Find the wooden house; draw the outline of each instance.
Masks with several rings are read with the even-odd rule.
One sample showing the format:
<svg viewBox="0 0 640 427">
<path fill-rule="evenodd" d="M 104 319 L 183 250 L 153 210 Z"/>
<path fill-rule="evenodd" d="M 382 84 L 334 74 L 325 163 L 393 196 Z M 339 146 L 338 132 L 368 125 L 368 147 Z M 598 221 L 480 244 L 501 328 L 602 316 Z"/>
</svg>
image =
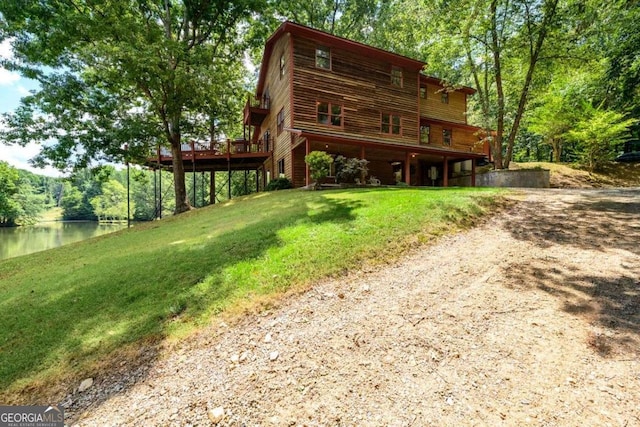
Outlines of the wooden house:
<svg viewBox="0 0 640 427">
<path fill-rule="evenodd" d="M 486 158 L 487 150 L 480 137 L 481 129 L 467 123 L 467 98 L 476 91 L 468 86 L 454 89 L 445 88 L 440 80 L 424 74 L 425 63 L 291 22 L 284 22 L 267 41 L 260 69 L 255 99 L 249 99 L 244 109 L 245 136 L 220 147 L 199 147 L 194 144 L 182 153 L 186 170 L 201 171 L 258 170 L 262 187 L 272 179 L 282 176 L 289 178 L 296 188 L 311 184 L 309 172 L 304 160 L 305 155 L 314 150 L 325 151 L 332 155 L 368 159 L 369 175 L 384 184 L 395 184 L 447 186 L 451 176 L 471 175 L 471 184 L 475 185 L 475 161 Z M 172 158 L 159 152 L 154 164 L 169 166 Z"/>
<path fill-rule="evenodd" d="M 267 41 L 260 70 L 256 94 L 260 106 L 249 102 L 245 109 L 245 124 L 253 138 L 271 141 L 272 156 L 264 163 L 265 178 L 285 176 L 297 187 L 310 184 L 309 171 L 304 161 L 305 155 L 314 150 L 321 150 L 333 155 L 362 158 L 369 160 L 369 174 L 380 180 L 382 184 L 392 184 L 401 181 L 411 185 L 447 185 L 449 177 L 467 170 L 474 182 L 476 160 L 485 158 L 485 148 L 480 138 L 481 129 L 467 124 L 467 97 L 475 92 L 472 88 L 464 87 L 448 91 L 438 79 L 424 75 L 422 62 L 290 22 L 284 22 Z"/>
</svg>

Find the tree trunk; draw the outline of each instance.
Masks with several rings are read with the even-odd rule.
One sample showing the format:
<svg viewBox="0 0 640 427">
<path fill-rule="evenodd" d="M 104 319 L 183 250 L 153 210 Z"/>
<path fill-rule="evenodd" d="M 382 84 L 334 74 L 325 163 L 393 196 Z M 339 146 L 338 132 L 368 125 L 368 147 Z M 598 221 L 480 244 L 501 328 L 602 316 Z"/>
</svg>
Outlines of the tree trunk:
<svg viewBox="0 0 640 427">
<path fill-rule="evenodd" d="M 171 141 L 172 161 L 174 182 L 175 202 L 175 209 L 174 214 L 179 214 L 192 209 L 187 200 L 184 165 L 182 160 L 181 139 L 179 134 L 173 134 Z"/>
<path fill-rule="evenodd" d="M 530 88 L 536 66 L 538 62 L 539 55 L 541 51 L 548 31 L 555 17 L 557 8 L 558 0 L 550 0 L 543 5 L 545 12 L 543 21 L 539 30 L 538 37 L 535 44 L 531 49 L 528 69 L 523 88 L 520 97 L 518 107 L 511 130 L 508 136 L 506 155 L 504 162 L 507 169 L 512 157 L 515 140 L 528 98 Z"/>
<path fill-rule="evenodd" d="M 501 51 L 502 47 L 498 36 L 497 19 L 497 0 L 493 0 L 490 5 L 491 13 L 491 48 L 494 59 L 494 73 L 496 82 L 497 96 L 497 128 L 495 137 L 492 141 L 494 164 L 494 169 L 503 169 L 502 144 L 503 140 L 505 108 L 503 84 L 501 70 Z"/>
<path fill-rule="evenodd" d="M 561 142 L 553 138 L 552 143 L 553 154 L 554 162 L 558 164 L 561 160 L 561 152 L 562 154 L 561 146 Z"/>
</svg>

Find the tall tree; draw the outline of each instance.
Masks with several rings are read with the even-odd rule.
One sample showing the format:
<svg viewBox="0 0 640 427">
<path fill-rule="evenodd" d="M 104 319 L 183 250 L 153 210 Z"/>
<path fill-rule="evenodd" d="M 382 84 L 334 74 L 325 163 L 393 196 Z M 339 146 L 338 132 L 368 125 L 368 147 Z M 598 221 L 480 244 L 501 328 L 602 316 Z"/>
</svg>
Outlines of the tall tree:
<svg viewBox="0 0 640 427">
<path fill-rule="evenodd" d="M 170 149 L 173 156 L 174 185 L 176 214 L 188 210 L 181 145 L 185 137 L 204 138 L 209 135 L 188 134 L 202 128 L 210 129 L 218 118 L 210 115 L 220 112 L 211 108 L 212 101 L 228 91 L 228 87 L 242 85 L 237 81 L 225 81 L 234 63 L 241 62 L 244 46 L 241 35 L 241 23 L 261 4 L 261 0 L 118 0 L 72 0 L 49 2 L 34 0 L 7 0 L 0 3 L 0 40 L 10 40 L 16 58 L 4 65 L 40 81 L 43 88 L 36 94 L 26 98 L 17 112 L 4 118 L 9 131 L 4 132 L 4 141 L 18 143 L 56 141 L 45 146 L 39 159 L 63 167 L 71 161 L 81 168 L 91 159 L 122 160 L 125 155 L 122 145 L 129 143 L 129 157 L 144 157 L 155 142 L 160 141 Z"/>
</svg>

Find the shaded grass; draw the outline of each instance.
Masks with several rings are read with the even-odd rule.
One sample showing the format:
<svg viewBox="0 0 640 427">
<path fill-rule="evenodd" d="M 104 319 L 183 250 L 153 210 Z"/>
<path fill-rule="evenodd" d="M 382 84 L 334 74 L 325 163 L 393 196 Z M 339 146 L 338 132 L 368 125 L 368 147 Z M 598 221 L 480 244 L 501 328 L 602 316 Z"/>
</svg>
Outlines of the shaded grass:
<svg viewBox="0 0 640 427">
<path fill-rule="evenodd" d="M 367 260 L 392 259 L 407 246 L 463 225 L 480 215 L 500 191 L 493 189 L 447 189 L 381 188 L 314 192 L 294 190 L 257 194 L 75 244 L 0 262 L 0 395 L 11 401 L 35 384 L 53 383 L 89 373 L 118 349 L 189 332 L 209 322 L 212 316 L 250 299 L 279 292 L 342 272 Z"/>
</svg>

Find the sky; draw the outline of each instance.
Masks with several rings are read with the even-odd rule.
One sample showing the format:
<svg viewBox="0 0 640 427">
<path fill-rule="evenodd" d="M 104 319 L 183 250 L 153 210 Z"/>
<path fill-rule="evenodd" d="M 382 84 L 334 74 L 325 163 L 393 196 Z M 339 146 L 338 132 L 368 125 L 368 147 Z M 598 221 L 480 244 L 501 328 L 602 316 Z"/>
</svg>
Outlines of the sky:
<svg viewBox="0 0 640 427">
<path fill-rule="evenodd" d="M 23 78 L 17 73 L 9 71 L 0 66 L 0 114 L 13 111 L 19 104 L 20 100 L 23 96 L 28 95 L 30 90 L 34 90 L 38 88 L 38 83 L 33 80 Z M 61 176 L 62 174 L 55 169 L 50 167 L 43 169 L 33 167 L 27 162 L 39 152 L 39 146 L 34 144 L 30 144 L 25 147 L 15 146 L 8 146 L 0 142 L 0 160 L 5 161 L 16 168 L 28 170 L 41 175 L 54 176 Z M 7 58 L 11 58 L 12 53 L 9 41 L 6 40 L 0 44 L 0 57 Z"/>
</svg>

